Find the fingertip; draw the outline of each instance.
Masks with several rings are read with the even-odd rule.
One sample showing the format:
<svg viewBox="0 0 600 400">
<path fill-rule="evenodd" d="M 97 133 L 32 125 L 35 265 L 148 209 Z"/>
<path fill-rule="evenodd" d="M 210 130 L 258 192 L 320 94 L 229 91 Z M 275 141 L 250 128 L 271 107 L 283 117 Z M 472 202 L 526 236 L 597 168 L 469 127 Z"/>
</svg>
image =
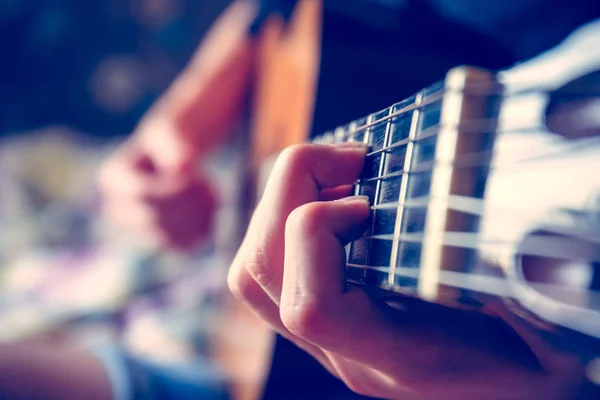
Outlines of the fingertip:
<svg viewBox="0 0 600 400">
<path fill-rule="evenodd" d="M 369 196 L 363 195 L 357 195 L 353 196 L 349 196 L 335 201 L 345 203 L 353 203 L 360 204 L 364 206 L 370 206 L 370 200 Z"/>
<path fill-rule="evenodd" d="M 366 153 L 367 152 L 369 147 L 366 143 L 362 142 L 346 142 L 342 143 L 337 143 L 330 146 L 332 146 L 337 149 L 342 151 L 353 150 L 357 152 L 362 152 Z"/>
<path fill-rule="evenodd" d="M 290 238 L 304 238 L 301 240 L 311 240 L 320 236 L 324 233 L 333 234 L 340 243 L 345 244 L 357 238 L 366 230 L 370 215 L 370 208 L 368 200 L 360 196 L 353 196 L 348 198 L 329 202 L 315 202 L 306 204 L 294 210 L 289 216 L 286 222 L 286 237 Z"/>
<path fill-rule="evenodd" d="M 332 201 L 341 199 L 350 196 L 353 192 L 353 185 L 343 185 L 335 188 L 326 188 L 321 190 L 319 196 L 319 201 Z"/>
<path fill-rule="evenodd" d="M 370 215 L 371 209 L 370 197 L 362 195 L 358 195 L 356 196 L 351 196 L 340 199 L 333 202 L 340 205 L 341 205 L 350 210 L 352 210 L 347 212 L 356 213 L 364 218 Z"/>
<path fill-rule="evenodd" d="M 369 150 L 369 146 L 367 144 L 360 142 L 349 142 L 335 145 L 331 145 L 337 155 L 345 158 L 349 156 L 358 158 L 364 162 L 364 159 Z"/>
</svg>

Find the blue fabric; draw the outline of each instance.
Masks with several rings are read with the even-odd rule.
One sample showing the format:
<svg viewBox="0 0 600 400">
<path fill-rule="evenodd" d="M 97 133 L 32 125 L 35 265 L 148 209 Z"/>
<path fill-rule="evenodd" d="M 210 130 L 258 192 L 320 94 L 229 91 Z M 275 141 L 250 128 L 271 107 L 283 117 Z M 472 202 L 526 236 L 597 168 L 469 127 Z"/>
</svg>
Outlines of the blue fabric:
<svg viewBox="0 0 600 400">
<path fill-rule="evenodd" d="M 228 398 L 226 385 L 223 376 L 214 365 L 207 360 L 199 359 L 192 363 L 180 364 L 163 364 L 159 365 L 130 355 L 118 347 L 107 345 L 93 349 L 91 353 L 103 363 L 112 385 L 113 400 L 180 400 L 189 399 L 224 400 Z"/>
</svg>

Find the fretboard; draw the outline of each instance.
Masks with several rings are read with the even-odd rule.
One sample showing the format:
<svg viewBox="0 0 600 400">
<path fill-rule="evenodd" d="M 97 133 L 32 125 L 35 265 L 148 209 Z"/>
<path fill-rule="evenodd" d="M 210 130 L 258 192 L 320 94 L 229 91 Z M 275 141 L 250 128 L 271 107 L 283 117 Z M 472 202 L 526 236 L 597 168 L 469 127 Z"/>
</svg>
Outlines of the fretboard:
<svg viewBox="0 0 600 400">
<path fill-rule="evenodd" d="M 330 143 L 352 141 L 366 142 L 369 146 L 363 172 L 355 187 L 355 194 L 369 196 L 372 208 L 372 221 L 365 234 L 347 247 L 347 281 L 354 283 L 429 298 L 436 298 L 440 296 L 436 275 L 443 269 L 468 269 L 476 259 L 476 250 L 449 246 L 445 238 L 450 233 L 477 233 L 478 217 L 452 207 L 451 200 L 456 197 L 482 198 L 484 192 L 488 166 L 493 143 L 493 127 L 487 122 L 496 110 L 497 96 L 491 96 L 492 77 L 479 71 L 461 70 L 442 82 L 431 86 L 408 98 L 385 109 L 324 134 L 316 142 Z M 460 296 L 453 292 L 452 297 Z"/>
</svg>

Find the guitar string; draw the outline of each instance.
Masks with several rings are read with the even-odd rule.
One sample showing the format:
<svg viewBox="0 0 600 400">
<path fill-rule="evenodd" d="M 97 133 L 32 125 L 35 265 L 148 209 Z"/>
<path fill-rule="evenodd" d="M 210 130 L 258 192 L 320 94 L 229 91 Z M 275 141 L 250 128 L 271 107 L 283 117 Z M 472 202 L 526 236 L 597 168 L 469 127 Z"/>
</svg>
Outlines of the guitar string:
<svg viewBox="0 0 600 400">
<path fill-rule="evenodd" d="M 439 135 L 439 131 L 444 128 L 455 129 L 467 134 L 508 134 L 514 132 L 523 133 L 529 131 L 547 131 L 546 126 L 525 126 L 514 128 L 496 128 L 499 122 L 505 125 L 509 122 L 516 123 L 508 119 L 500 117 L 467 120 L 456 126 L 438 125 L 419 132 L 419 138 L 412 142 L 417 145 L 428 137 Z M 449 91 L 443 89 L 432 95 L 424 97 L 422 102 L 418 105 L 413 103 L 394 111 L 395 105 L 370 115 L 362 119 L 367 121 L 383 113 L 388 115 L 354 129 L 342 131 L 342 134 L 336 132 L 347 128 L 341 127 L 329 133 L 335 140 L 343 141 L 356 139 L 362 130 L 366 134 L 371 128 L 375 128 L 379 125 L 386 126 L 386 136 L 389 135 L 389 126 L 393 123 L 392 119 L 409 113 L 413 114 L 415 110 L 422 110 L 427 106 L 441 101 L 443 94 Z M 539 161 L 563 155 L 589 145 L 589 143 L 573 143 L 556 150 L 517 160 L 509 164 L 505 163 L 496 165 L 490 164 L 489 160 L 493 158 L 493 151 L 457 155 L 453 164 L 458 168 L 466 167 L 487 166 L 491 169 L 504 169 L 510 166 L 517 166 L 526 162 Z M 452 281 L 447 279 L 449 271 L 441 271 L 440 283 L 481 292 L 484 287 L 490 287 L 482 284 L 481 280 L 486 278 L 488 282 L 495 282 L 495 289 L 490 293 L 506 297 L 511 297 L 513 293 L 500 286 L 506 284 L 506 280 L 502 278 L 483 277 L 453 272 L 454 278 L 461 277 Z M 476 235 L 451 233 L 447 232 L 444 241 L 444 245 L 459 245 L 463 247 L 478 248 L 487 242 L 475 239 Z M 392 150 L 408 144 L 409 140 L 403 140 L 368 153 L 366 157 L 372 157 L 382 153 L 391 154 Z M 548 94 L 552 92 L 542 89 L 534 88 L 521 91 L 516 91 L 503 96 L 503 99 L 531 94 Z M 415 165 L 413 169 L 407 172 L 431 171 L 437 165 L 435 160 Z M 536 255 L 556 256 L 556 253 L 550 254 L 546 251 L 547 243 L 538 243 L 537 251 L 531 252 Z M 397 267 L 399 274 L 410 270 L 414 274 L 415 269 L 407 269 L 403 267 Z M 480 93 L 482 95 L 502 95 L 502 91 L 491 92 Z M 372 179 L 386 179 L 393 175 L 385 174 Z M 463 89 L 462 93 L 474 94 L 472 85 L 467 92 Z M 345 126 L 350 127 L 357 124 L 358 119 Z M 387 237 L 387 240 L 402 240 L 402 237 L 394 238 Z M 555 97 L 567 96 L 561 93 L 554 93 Z M 399 176 L 407 171 L 401 171 L 394 173 Z M 382 268 L 385 272 L 389 273 L 390 267 Z M 372 206 L 374 210 L 385 205 Z M 454 240 L 448 240 L 453 237 L 447 235 L 455 235 Z M 497 241 L 496 244 L 505 244 L 509 242 L 502 243 Z M 379 162 L 386 162 L 383 158 Z M 469 244 L 464 240 L 468 238 Z"/>
<path fill-rule="evenodd" d="M 501 169 L 505 169 L 510 166 L 517 166 L 524 163 L 534 161 L 538 161 L 557 156 L 564 155 L 570 152 L 575 151 L 583 147 L 588 147 L 590 144 L 585 141 L 582 143 L 578 142 L 574 142 L 568 146 L 544 154 L 540 154 L 527 158 L 523 158 L 510 163 L 505 163 L 497 165 L 490 164 L 488 160 L 492 158 L 493 152 L 470 153 L 458 155 L 452 164 L 459 168 L 465 168 L 481 166 L 486 166 L 490 169 L 496 170 Z M 434 160 L 427 162 L 423 162 L 414 166 L 411 170 L 407 171 L 402 170 L 384 174 L 361 180 L 355 183 L 363 183 L 367 181 L 383 180 L 408 173 L 426 172 L 431 171 L 438 165 L 443 163 Z M 398 142 L 390 146 L 386 146 L 379 150 L 367 154 L 367 157 L 383 153 L 390 154 L 388 151 L 401 146 L 407 144 L 409 140 L 406 140 L 401 143 Z M 480 127 L 484 123 L 488 123 L 492 119 L 475 121 Z M 434 135 L 429 135 L 428 137 L 439 135 L 439 126 L 437 126 L 438 130 Z M 418 145 L 424 138 L 414 141 Z M 541 127 L 529 127 L 532 131 Z M 522 131 L 526 128 L 515 129 L 515 131 Z M 379 161 L 384 163 L 384 160 Z"/>
<path fill-rule="evenodd" d="M 417 144 L 427 139 L 441 135 L 445 132 L 454 132 L 458 131 L 462 135 L 493 135 L 495 136 L 513 134 L 532 133 L 543 131 L 548 131 L 548 128 L 543 125 L 528 125 L 517 127 L 495 129 L 490 121 L 493 119 L 484 119 L 478 120 L 474 119 L 464 121 L 460 124 L 438 123 L 416 133 L 416 137 L 412 140 L 408 139 L 407 134 L 403 134 L 402 137 L 397 139 L 388 145 L 383 146 L 377 143 L 377 149 L 371 151 L 366 155 L 369 156 L 391 151 L 407 144 L 411 141 Z M 348 142 L 347 140 L 343 141 L 335 142 L 332 144 Z M 318 138 L 323 142 L 323 136 Z M 555 135 L 558 140 L 561 136 Z"/>
<path fill-rule="evenodd" d="M 445 198 L 437 198 L 426 195 L 408 199 L 402 202 L 396 201 L 385 202 L 369 206 L 372 211 L 396 210 L 400 207 L 405 207 L 410 213 L 410 210 L 423 210 L 432 202 L 444 201 L 448 210 L 455 211 L 479 217 L 486 217 L 486 213 L 491 211 L 496 214 L 500 211 L 507 211 L 507 216 L 514 215 L 520 218 L 524 214 L 530 215 L 535 210 L 531 208 L 518 208 L 505 205 L 495 204 L 480 198 L 451 195 Z M 600 214 L 600 210 L 584 209 L 578 210 L 579 216 L 582 213 L 590 214 L 595 212 Z M 574 210 L 563 210 L 573 214 Z"/>
<path fill-rule="evenodd" d="M 515 294 L 511 287 L 511 282 L 509 278 L 502 276 L 497 276 L 473 273 L 468 273 L 451 270 L 440 270 L 439 282 L 440 284 L 477 292 L 511 298 L 515 298 Z M 527 282 L 527 285 L 539 290 L 558 290 L 575 292 L 598 298 L 594 300 L 600 304 L 600 291 L 591 289 L 581 290 L 581 288 L 570 286 L 564 286 L 552 283 L 540 282 Z M 397 277 L 406 278 L 418 279 L 419 275 L 419 269 L 403 266 L 397 266 L 398 273 Z M 367 269 L 383 273 L 387 273 L 388 267 L 367 266 Z M 357 264 L 347 264 L 352 267 L 364 270 L 364 266 Z M 405 287 L 406 291 L 410 291 L 411 287 Z"/>
<path fill-rule="evenodd" d="M 381 175 L 363 177 L 359 180 L 355 182 L 355 184 L 389 179 L 397 177 L 407 173 L 411 174 L 429 172 L 433 171 L 438 165 L 453 166 L 456 168 L 462 168 L 487 167 L 487 169 L 498 173 L 509 172 L 526 164 L 543 161 L 547 161 L 556 157 L 563 157 L 579 150 L 586 149 L 590 147 L 590 141 L 566 143 L 562 148 L 547 151 L 547 152 L 506 162 L 507 161 L 494 163 L 493 157 L 494 151 L 487 151 L 466 153 L 458 155 L 453 162 L 449 162 L 436 160 L 421 161 L 413 166 L 407 171 L 403 169 L 391 172 L 387 172 Z M 543 166 L 544 170 L 547 170 L 548 166 Z M 380 160 L 379 162 L 387 163 L 386 161 Z M 600 149 L 600 143 L 598 145 Z"/>
<path fill-rule="evenodd" d="M 600 261 L 600 252 L 595 249 L 591 251 L 585 246 L 580 246 L 574 251 L 570 250 L 576 247 L 571 240 L 559 236 L 540 236 L 536 238 L 531 238 L 521 245 L 518 254 L 553 258 L 570 259 L 595 263 Z M 494 240 L 490 239 L 482 240 L 478 233 L 445 231 L 441 245 L 450 247 L 476 250 L 484 247 L 488 249 L 492 247 L 500 248 L 511 247 L 515 245 L 514 241 L 506 240 Z M 384 242 L 397 241 L 402 243 L 415 244 L 419 245 L 425 243 L 427 239 L 422 231 L 417 233 L 405 233 L 398 236 L 391 234 L 387 234 L 371 235 L 362 237 L 358 240 L 375 240 Z M 589 241 L 596 245 L 600 245 L 600 237 L 595 239 Z"/>
<path fill-rule="evenodd" d="M 356 134 L 395 118 L 411 113 L 416 110 L 421 110 L 430 105 L 443 103 L 443 95 L 448 93 L 459 94 L 478 94 L 468 90 L 440 89 L 439 91 L 425 96 L 419 104 L 414 103 L 408 104 L 397 110 L 393 111 L 393 107 L 408 101 L 415 96 L 373 113 L 328 131 L 323 134 L 334 134 L 335 130 L 346 129 L 359 121 L 367 121 L 370 117 L 384 113 L 388 114 L 374 121 L 361 123 L 361 125 L 352 129 L 345 130 L 345 135 L 351 136 L 355 136 Z M 505 101 L 512 98 L 528 95 L 553 95 L 554 98 L 566 98 L 573 99 L 595 97 L 599 97 L 600 93 L 590 92 L 584 94 L 578 93 L 558 93 L 543 89 L 528 89 L 506 94 L 490 92 L 488 93 L 479 93 L 482 97 L 489 96 L 498 95 L 500 101 Z M 482 122 L 488 121 L 492 122 L 500 118 L 481 119 Z"/>
<path fill-rule="evenodd" d="M 462 122 L 460 126 L 450 127 L 461 131 L 461 133 L 489 133 L 494 130 L 497 133 L 507 133 L 511 130 L 493 129 L 495 124 L 499 121 L 505 121 L 505 119 L 497 118 L 473 120 Z M 489 152 L 471 153 L 458 155 L 453 163 L 456 167 L 483 166 L 488 166 L 492 169 L 498 169 L 502 167 L 507 167 L 506 162 L 502 165 L 490 165 L 488 160 L 492 158 L 493 152 Z M 529 161 L 546 159 L 558 155 L 563 155 L 584 146 L 588 147 L 588 143 L 579 143 L 549 152 L 531 157 L 518 160 L 511 164 L 516 165 Z M 473 239 L 468 247 L 478 249 L 484 242 L 477 239 L 477 233 L 470 236 L 468 234 L 458 233 L 458 240 L 449 241 L 448 234 L 457 235 L 457 233 L 447 233 L 444 240 L 444 245 L 452 245 L 464 248 L 467 244 L 465 240 L 467 238 Z M 392 144 L 367 154 L 367 157 L 373 157 L 383 153 L 390 154 L 390 150 L 403 146 L 410 141 L 404 140 Z M 427 163 L 416 164 L 415 167 L 407 173 L 431 170 L 440 163 L 434 160 Z M 421 130 L 421 136 L 418 140 L 412 141 L 416 144 L 428 137 L 439 135 L 442 128 L 441 123 L 436 126 L 427 129 L 427 131 L 436 130 L 432 134 Z M 361 128 L 367 133 L 367 129 L 375 126 L 393 118 L 392 108 L 387 109 L 388 116 L 377 120 Z M 548 243 L 542 243 L 539 250 L 531 253 L 535 255 L 564 256 L 564 252 L 561 254 L 550 254 L 540 249 L 546 249 Z M 538 130 L 547 130 L 542 126 L 537 126 L 533 127 L 520 127 L 512 130 L 516 132 L 523 132 L 528 129 L 533 131 Z M 405 240 L 405 242 L 410 242 L 409 237 L 394 237 L 394 235 L 388 235 L 387 239 L 384 234 L 379 239 L 396 240 Z M 424 105 L 418 107 L 414 106 L 405 107 L 401 112 L 396 112 L 395 116 L 407 113 L 422 107 Z M 378 173 L 379 176 L 370 178 L 374 180 L 385 179 L 391 176 L 390 174 L 384 174 Z M 345 135 L 350 138 L 355 137 L 358 130 Z M 390 136 L 389 129 L 389 123 L 386 122 L 386 137 Z M 407 171 L 400 171 L 395 173 L 398 177 Z M 391 267 L 385 267 L 385 272 L 390 273 Z M 385 158 L 381 157 L 379 161 L 381 163 L 385 162 Z M 378 236 L 365 237 L 365 238 L 378 239 Z M 474 156 L 478 157 L 479 161 L 473 161 Z M 470 161 L 467 165 L 463 162 L 468 159 Z M 377 113 L 367 117 L 370 119 Z M 416 242 L 421 242 L 424 240 L 420 239 Z M 528 254 L 526 251 L 520 254 Z M 481 285 L 475 285 L 475 288 Z"/>
<path fill-rule="evenodd" d="M 528 157 L 521 158 L 509 163 L 497 164 L 489 163 L 487 159 L 492 160 L 494 151 L 490 150 L 483 152 L 458 154 L 455 159 L 454 164 L 460 167 L 466 167 L 487 166 L 491 169 L 497 170 L 501 168 L 516 166 L 526 163 L 546 160 L 550 158 L 566 155 L 575 151 L 588 148 L 590 143 L 598 145 L 599 138 L 593 137 L 569 142 L 563 141 L 561 148 L 554 149 L 542 154 L 538 154 Z M 408 139 L 404 139 L 370 152 L 365 155 L 369 158 L 385 153 L 387 155 L 395 155 L 392 151 L 405 147 L 410 141 Z M 417 147 L 427 139 L 441 136 L 439 125 L 436 125 L 434 130 L 427 128 L 428 133 L 412 141 Z M 504 130 L 499 134 L 521 133 L 529 131 L 535 132 L 540 131 L 546 131 L 546 128 L 537 126 L 524 127 Z M 398 175 L 406 171 L 394 171 L 393 174 L 368 178 L 372 180 L 379 180 Z M 428 170 L 415 164 L 414 168 L 422 172 Z M 485 161 L 474 161 L 472 157 L 484 157 Z M 562 140 L 557 134 L 556 139 L 556 143 Z M 481 132 L 481 134 L 490 134 L 490 132 Z M 427 163 L 436 162 L 433 159 Z M 408 173 L 415 172 L 414 170 L 409 170 Z"/>
</svg>

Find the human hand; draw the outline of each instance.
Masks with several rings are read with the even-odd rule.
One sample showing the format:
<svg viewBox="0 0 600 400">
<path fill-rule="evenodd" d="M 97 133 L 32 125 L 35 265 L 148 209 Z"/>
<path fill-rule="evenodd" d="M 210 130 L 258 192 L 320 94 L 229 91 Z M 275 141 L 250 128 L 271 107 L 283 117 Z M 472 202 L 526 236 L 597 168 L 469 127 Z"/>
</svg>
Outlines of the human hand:
<svg viewBox="0 0 600 400">
<path fill-rule="evenodd" d="M 197 157 L 195 147 L 187 142 L 168 124 L 155 119 L 150 119 L 142 123 L 131 138 L 109 157 L 102 167 L 99 176 L 103 212 L 108 219 L 146 244 L 166 249 L 189 250 L 209 234 L 217 202 L 215 192 L 208 180 L 197 171 Z"/>
<path fill-rule="evenodd" d="M 186 67 L 149 111 L 129 140 L 107 160 L 100 172 L 100 189 L 103 196 L 103 209 L 112 221 L 152 243 L 167 248 L 189 249 L 209 233 L 216 202 L 215 195 L 206 178 L 200 176 L 195 168 L 198 161 L 226 142 L 243 109 L 252 74 L 255 46 L 248 30 L 256 15 L 255 3 L 241 0 L 232 3 L 215 22 Z"/>
<path fill-rule="evenodd" d="M 401 309 L 393 308 L 356 287 L 346 287 L 344 281 L 345 259 L 344 244 L 362 235 L 370 214 L 369 203 L 361 197 L 342 198 L 350 193 L 349 187 L 358 177 L 364 162 L 365 147 L 345 145 L 301 145 L 287 149 L 278 160 L 240 248 L 231 266 L 227 282 L 233 294 L 279 333 L 309 353 L 356 392 L 378 398 L 407 399 L 529 399 L 572 398 L 583 374 L 579 360 L 550 346 L 538 333 L 499 304 L 491 307 L 495 315 L 456 310 L 411 299 L 401 301 Z"/>
</svg>

